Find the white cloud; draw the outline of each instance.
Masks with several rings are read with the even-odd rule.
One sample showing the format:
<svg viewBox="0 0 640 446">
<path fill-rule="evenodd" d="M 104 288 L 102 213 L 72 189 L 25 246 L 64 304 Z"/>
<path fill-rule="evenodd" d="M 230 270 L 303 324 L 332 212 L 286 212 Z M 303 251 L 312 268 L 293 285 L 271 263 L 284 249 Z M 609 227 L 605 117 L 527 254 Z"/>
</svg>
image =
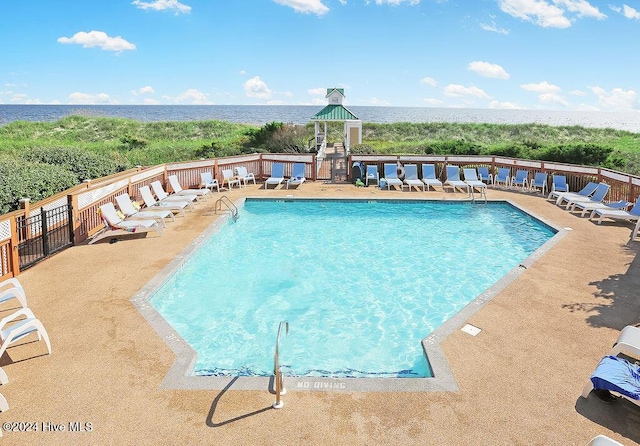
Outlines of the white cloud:
<svg viewBox="0 0 640 446">
<path fill-rule="evenodd" d="M 151 94 L 155 93 L 154 89 L 150 86 L 146 86 L 136 90 L 132 90 L 131 92 L 134 96 L 146 94 Z"/>
<path fill-rule="evenodd" d="M 437 85 L 437 81 L 434 79 L 430 77 L 425 77 L 420 80 L 421 83 L 432 87 L 436 87 Z"/>
<path fill-rule="evenodd" d="M 105 32 L 93 30 L 89 32 L 79 32 L 75 34 L 70 38 L 66 37 L 61 37 L 57 39 L 57 42 L 64 44 L 81 44 L 84 48 L 99 47 L 104 50 L 111 51 L 115 51 L 119 53 L 126 50 L 135 50 L 137 46 L 125 40 L 120 36 L 114 37 L 109 37 Z"/>
<path fill-rule="evenodd" d="M 521 88 L 527 91 L 535 92 L 540 94 L 551 93 L 556 93 L 562 90 L 558 86 L 551 84 L 546 81 L 542 81 L 544 82 L 525 84 L 520 85 Z"/>
<path fill-rule="evenodd" d="M 240 70 L 239 73 L 239 75 L 243 76 L 247 74 L 248 73 L 244 70 Z"/>
<path fill-rule="evenodd" d="M 208 95 L 196 89 L 189 89 L 175 97 L 167 96 L 163 96 L 163 98 L 167 99 L 174 103 L 178 104 L 195 105 L 213 105 L 213 102 L 209 101 Z"/>
<path fill-rule="evenodd" d="M 375 4 L 379 5 L 388 4 L 395 6 L 399 5 L 406 2 L 410 5 L 415 5 L 419 4 L 421 0 L 375 0 Z M 366 2 L 367 4 L 371 3 L 371 0 L 367 0 Z"/>
<path fill-rule="evenodd" d="M 552 0 L 552 4 L 544 0 L 499 0 L 500 9 L 504 12 L 514 17 L 529 21 L 545 28 L 566 28 L 571 26 L 572 20 L 565 15 L 567 13 L 573 14 L 580 18 L 587 17 L 599 19 L 603 19 L 607 16 L 597 8 L 585 0 Z"/>
<path fill-rule="evenodd" d="M 575 13 L 580 17 L 588 17 L 595 18 L 601 20 L 606 18 L 607 16 L 603 13 L 596 7 L 592 5 L 586 0 L 553 0 L 555 4 L 566 8 L 566 10 L 570 12 Z"/>
<path fill-rule="evenodd" d="M 157 0 L 150 2 L 146 2 L 138 0 L 135 0 L 131 3 L 136 6 L 140 9 L 150 9 L 158 11 L 165 10 L 175 10 L 176 14 L 183 13 L 188 13 L 191 11 L 191 7 L 183 4 L 175 0 Z"/>
<path fill-rule="evenodd" d="M 539 95 L 538 94 L 538 98 L 541 103 L 548 104 L 559 104 L 565 106 L 569 106 L 569 103 L 560 95 L 556 93 L 543 93 Z"/>
<path fill-rule="evenodd" d="M 326 88 L 323 88 L 319 87 L 321 88 L 317 88 L 309 89 L 308 88 L 307 93 L 313 96 L 321 96 L 324 98 L 326 95 Z"/>
<path fill-rule="evenodd" d="M 472 71 L 481 76 L 489 78 L 502 79 L 509 79 L 510 75 L 506 72 L 502 66 L 482 61 L 474 61 L 468 64 L 467 70 Z"/>
<path fill-rule="evenodd" d="M 587 93 L 583 91 L 579 90 L 576 89 L 576 90 L 569 91 L 568 95 L 569 94 L 575 96 L 585 96 Z"/>
<path fill-rule="evenodd" d="M 502 28 L 498 28 L 494 22 L 490 24 L 480 23 L 480 26 L 483 30 L 500 34 L 507 35 L 509 34 L 509 30 L 507 29 Z"/>
<path fill-rule="evenodd" d="M 637 93 L 633 90 L 624 90 L 621 88 L 615 88 L 609 92 L 600 87 L 595 86 L 593 87 L 589 87 L 593 93 L 597 96 L 599 105 L 603 110 L 618 111 L 629 111 L 637 109 Z"/>
<path fill-rule="evenodd" d="M 458 97 L 471 96 L 484 99 L 490 99 L 490 96 L 481 89 L 475 86 L 467 87 L 462 85 L 454 84 L 448 84 L 444 90 L 444 94 L 451 97 Z"/>
<path fill-rule="evenodd" d="M 625 4 L 623 7 L 623 13 L 625 17 L 631 19 L 640 20 L 640 12 L 639 12 L 635 9 Z"/>
<path fill-rule="evenodd" d="M 489 108 L 494 109 L 523 109 L 523 107 L 511 102 L 507 102 L 491 101 L 489 104 Z"/>
<path fill-rule="evenodd" d="M 246 96 L 265 100 L 270 100 L 272 92 L 268 87 L 265 82 L 261 80 L 259 76 L 255 76 L 245 82 L 243 86 Z"/>
<path fill-rule="evenodd" d="M 109 95 L 105 93 L 91 94 L 82 93 L 78 92 L 75 92 L 69 95 L 69 103 L 74 104 L 84 104 L 88 105 L 95 104 L 116 104 L 117 102 L 111 99 Z"/>
<path fill-rule="evenodd" d="M 295 12 L 307 14 L 311 13 L 319 16 L 323 15 L 329 11 L 329 8 L 323 4 L 321 0 L 273 0 L 277 3 L 284 6 L 288 6 L 293 8 Z"/>
</svg>

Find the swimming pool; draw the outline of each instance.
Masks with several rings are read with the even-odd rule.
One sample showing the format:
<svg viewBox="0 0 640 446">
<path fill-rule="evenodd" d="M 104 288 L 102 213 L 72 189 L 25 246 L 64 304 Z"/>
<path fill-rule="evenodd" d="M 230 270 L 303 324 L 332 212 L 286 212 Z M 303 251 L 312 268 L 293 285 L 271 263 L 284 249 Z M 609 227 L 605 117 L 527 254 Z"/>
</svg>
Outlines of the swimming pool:
<svg viewBox="0 0 640 446">
<path fill-rule="evenodd" d="M 474 204 L 469 202 L 318 200 L 246 200 L 237 222 L 230 221 L 208 239 L 149 299 L 152 305 L 198 353 L 194 375 L 237 376 L 270 376 L 273 371 L 273 350 L 278 322 L 288 319 L 291 331 L 281 342 L 281 367 L 287 375 L 319 377 L 430 377 L 430 368 L 420 341 L 540 247 L 556 231 L 505 202 Z"/>
</svg>

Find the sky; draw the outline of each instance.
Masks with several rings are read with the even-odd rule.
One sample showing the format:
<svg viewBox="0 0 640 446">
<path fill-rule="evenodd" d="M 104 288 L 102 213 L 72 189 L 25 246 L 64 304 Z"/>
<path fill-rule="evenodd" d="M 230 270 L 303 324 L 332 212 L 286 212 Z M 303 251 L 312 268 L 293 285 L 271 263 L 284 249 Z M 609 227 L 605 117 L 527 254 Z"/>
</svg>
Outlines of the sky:
<svg viewBox="0 0 640 446">
<path fill-rule="evenodd" d="M 0 104 L 322 105 L 327 103 L 326 88 L 344 88 L 346 105 L 499 109 L 544 109 L 574 111 L 640 111 L 640 0 L 611 0 L 606 2 L 581 0 L 31 0 L 0 0 Z"/>
</svg>

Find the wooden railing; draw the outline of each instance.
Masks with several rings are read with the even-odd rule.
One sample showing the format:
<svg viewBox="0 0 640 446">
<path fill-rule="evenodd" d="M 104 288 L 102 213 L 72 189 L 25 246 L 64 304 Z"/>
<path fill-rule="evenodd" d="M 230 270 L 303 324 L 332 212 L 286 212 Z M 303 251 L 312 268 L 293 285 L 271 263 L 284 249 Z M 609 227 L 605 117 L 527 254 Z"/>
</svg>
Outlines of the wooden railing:
<svg viewBox="0 0 640 446">
<path fill-rule="evenodd" d="M 68 202 L 72 207 L 72 224 L 75 244 L 81 244 L 101 229 L 103 224 L 97 213 L 98 208 L 105 203 L 115 201 L 115 196 L 127 192 L 134 200 L 140 200 L 139 188 L 159 180 L 167 190 L 171 190 L 167 180 L 168 175 L 177 175 L 180 182 L 184 187 L 198 187 L 200 183 L 200 173 L 211 172 L 215 178 L 222 179 L 222 170 L 244 166 L 261 181 L 271 176 L 273 163 L 283 163 L 285 176 L 291 176 L 294 163 L 305 163 L 305 177 L 311 181 L 317 180 L 316 159 L 314 154 L 250 154 L 229 157 L 168 164 L 145 168 L 140 167 L 106 177 L 89 181 L 36 203 L 23 202 L 23 208 L 0 216 L 0 280 L 19 275 L 17 221 L 31 216 L 42 208 L 49 209 Z M 486 166 L 493 174 L 501 167 L 511 168 L 512 177 L 519 168 L 529 170 L 531 179 L 538 172 L 547 172 L 550 186 L 552 173 L 566 175 L 570 190 L 577 191 L 590 181 L 605 182 L 611 186 L 607 201 L 625 199 L 633 203 L 640 193 L 640 177 L 630 175 L 602 168 L 540 161 L 487 156 L 432 156 L 350 155 L 347 164 L 349 171 L 356 160 L 368 165 L 375 163 L 382 174 L 384 163 L 418 164 L 429 163 L 435 164 L 437 173 L 443 181 L 447 165 L 467 166 L 471 167 Z"/>
</svg>

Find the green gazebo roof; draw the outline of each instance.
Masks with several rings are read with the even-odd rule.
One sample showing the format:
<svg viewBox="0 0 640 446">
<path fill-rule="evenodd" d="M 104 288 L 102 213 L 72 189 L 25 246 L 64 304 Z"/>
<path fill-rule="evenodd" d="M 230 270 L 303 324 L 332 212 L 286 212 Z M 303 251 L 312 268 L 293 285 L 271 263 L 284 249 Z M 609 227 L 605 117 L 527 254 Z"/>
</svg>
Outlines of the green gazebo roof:
<svg viewBox="0 0 640 446">
<path fill-rule="evenodd" d="M 327 121 L 338 121 L 355 120 L 359 119 L 350 111 L 342 105 L 329 104 L 325 107 L 314 115 L 310 120 Z"/>
</svg>

